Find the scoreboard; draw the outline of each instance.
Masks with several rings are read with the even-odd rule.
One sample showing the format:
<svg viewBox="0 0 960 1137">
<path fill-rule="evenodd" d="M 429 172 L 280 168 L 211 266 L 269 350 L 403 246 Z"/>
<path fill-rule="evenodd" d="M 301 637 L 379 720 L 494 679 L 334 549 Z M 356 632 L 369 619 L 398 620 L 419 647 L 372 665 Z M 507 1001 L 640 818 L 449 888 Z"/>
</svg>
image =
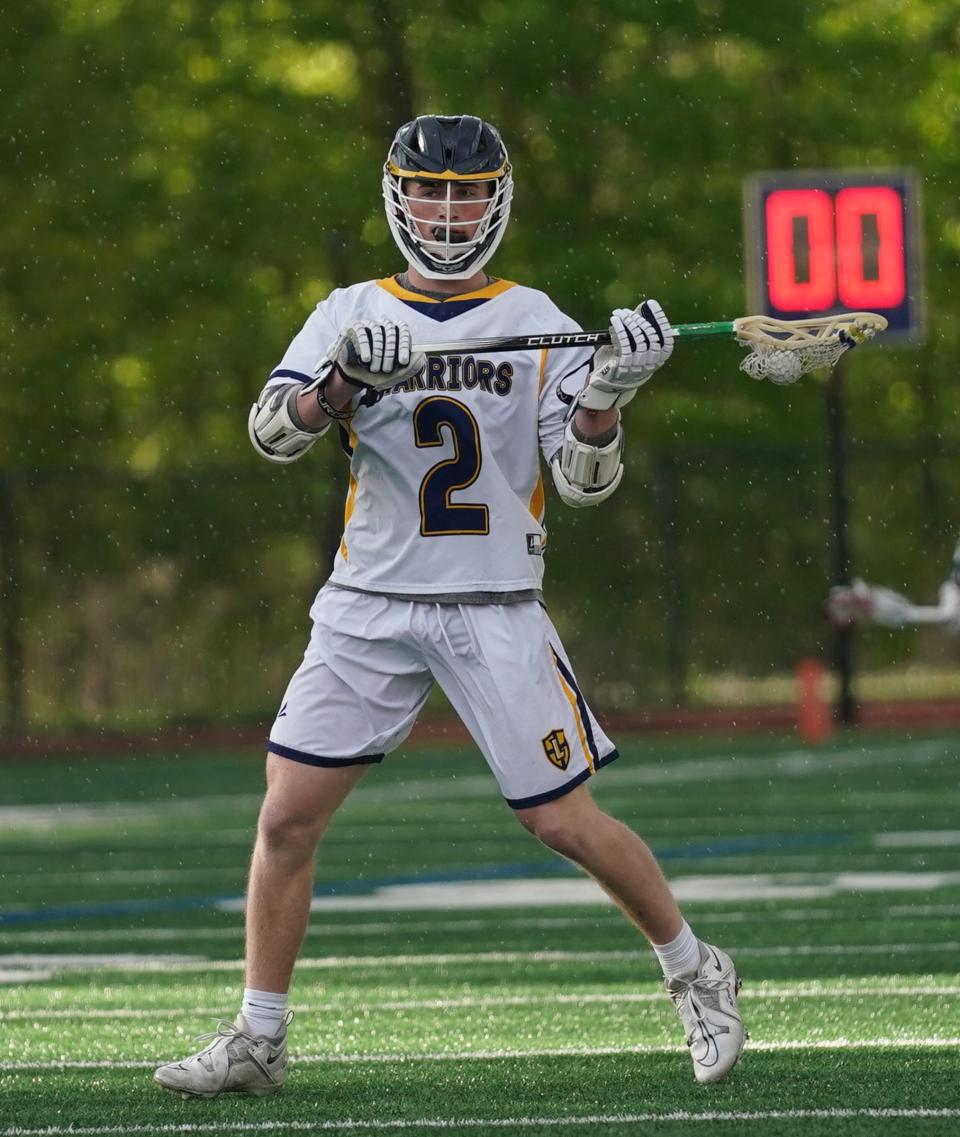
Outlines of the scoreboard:
<svg viewBox="0 0 960 1137">
<path fill-rule="evenodd" d="M 746 179 L 744 190 L 747 282 L 749 311 L 790 319 L 830 315 L 841 311 L 864 310 L 880 313 L 889 321 L 885 337 L 918 338 L 923 330 L 919 225 L 919 193 L 915 173 L 905 169 L 882 171 L 843 169 L 762 172 Z"/>
</svg>

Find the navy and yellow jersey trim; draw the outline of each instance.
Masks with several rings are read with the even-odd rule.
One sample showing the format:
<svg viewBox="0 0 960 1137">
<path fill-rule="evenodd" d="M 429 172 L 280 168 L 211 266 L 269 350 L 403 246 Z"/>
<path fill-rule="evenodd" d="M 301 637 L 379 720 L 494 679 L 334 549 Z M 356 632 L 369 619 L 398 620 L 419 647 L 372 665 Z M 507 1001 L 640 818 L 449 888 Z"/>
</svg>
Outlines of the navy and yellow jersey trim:
<svg viewBox="0 0 960 1137">
<path fill-rule="evenodd" d="M 420 170 L 405 170 L 388 160 L 385 164 L 386 171 L 393 176 L 431 182 L 438 181 L 478 182 L 494 180 L 510 171 L 511 167 L 509 162 L 505 162 L 501 167 L 494 171 L 472 174 L 464 174 L 449 170 L 441 172 L 431 172 Z"/>
<path fill-rule="evenodd" d="M 314 377 L 294 370 L 279 368 L 271 372 L 269 379 L 284 377 L 288 377 L 306 383 L 313 382 Z"/>
<path fill-rule="evenodd" d="M 544 804 L 566 795 L 589 778 L 594 771 L 586 768 L 562 785 L 551 790 L 524 798 L 516 799 L 505 798 L 506 804 L 516 810 L 530 808 Z M 613 762 L 619 757 L 618 749 L 614 749 L 597 760 L 595 768 L 598 770 Z"/>
<path fill-rule="evenodd" d="M 461 294 L 454 295 L 447 299 L 435 299 L 405 288 L 393 277 L 376 280 L 377 285 L 402 302 L 419 313 L 439 322 L 447 321 L 472 310 L 516 286 L 516 282 L 505 280 L 495 280 L 483 288 Z"/>
<path fill-rule="evenodd" d="M 344 561 L 350 559 L 346 539 L 346 534 L 355 506 L 355 501 L 358 488 L 358 480 L 352 469 L 349 476 L 349 485 L 344 507 L 344 513 L 343 532 L 339 548 Z M 348 433 L 345 448 L 351 456 L 356 448 L 357 442 L 356 436 L 351 428 Z"/>
<path fill-rule="evenodd" d="M 348 758 L 337 758 L 311 754 L 297 749 L 278 744 L 268 739 L 268 751 L 277 755 L 300 763 L 317 767 L 333 768 L 364 764 L 373 764 L 382 762 L 384 753 L 377 753 Z"/>
<path fill-rule="evenodd" d="M 566 696 L 570 701 L 588 768 L 589 773 L 598 768 L 601 761 L 593 734 L 589 713 L 585 701 L 573 675 L 555 648 L 550 647 L 560 682 Z"/>
</svg>

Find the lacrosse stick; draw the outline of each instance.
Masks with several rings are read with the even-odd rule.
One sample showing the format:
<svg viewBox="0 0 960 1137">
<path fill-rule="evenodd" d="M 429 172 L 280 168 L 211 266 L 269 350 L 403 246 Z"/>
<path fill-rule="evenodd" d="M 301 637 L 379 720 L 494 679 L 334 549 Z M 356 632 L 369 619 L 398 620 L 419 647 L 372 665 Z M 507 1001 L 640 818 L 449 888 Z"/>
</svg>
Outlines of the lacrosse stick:
<svg viewBox="0 0 960 1137">
<path fill-rule="evenodd" d="M 740 346 L 749 349 L 749 354 L 741 360 L 740 369 L 752 377 L 784 385 L 793 383 L 804 374 L 823 367 L 832 367 L 846 350 L 870 339 L 887 327 L 887 320 L 878 314 L 856 311 L 827 317 L 787 321 L 765 316 L 747 316 L 728 321 L 682 324 L 672 328 L 677 338 L 698 339 L 716 336 L 732 336 Z M 418 345 L 416 349 L 428 355 L 446 355 L 474 351 L 509 351 L 542 348 L 597 347 L 611 343 L 609 331 L 580 332 L 482 338 Z"/>
</svg>

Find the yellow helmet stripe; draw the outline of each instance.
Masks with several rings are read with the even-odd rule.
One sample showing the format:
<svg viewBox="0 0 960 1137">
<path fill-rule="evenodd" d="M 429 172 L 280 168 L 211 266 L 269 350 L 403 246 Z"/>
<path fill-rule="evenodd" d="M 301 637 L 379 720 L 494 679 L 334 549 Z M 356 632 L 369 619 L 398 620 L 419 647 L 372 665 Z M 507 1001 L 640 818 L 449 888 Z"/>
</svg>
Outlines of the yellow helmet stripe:
<svg viewBox="0 0 960 1137">
<path fill-rule="evenodd" d="M 460 174 L 449 170 L 438 173 L 402 169 L 389 160 L 385 165 L 387 172 L 395 176 L 426 181 L 433 181 L 444 180 L 468 182 L 493 180 L 509 172 L 510 168 L 509 162 L 505 163 L 498 170 L 479 174 Z"/>
</svg>

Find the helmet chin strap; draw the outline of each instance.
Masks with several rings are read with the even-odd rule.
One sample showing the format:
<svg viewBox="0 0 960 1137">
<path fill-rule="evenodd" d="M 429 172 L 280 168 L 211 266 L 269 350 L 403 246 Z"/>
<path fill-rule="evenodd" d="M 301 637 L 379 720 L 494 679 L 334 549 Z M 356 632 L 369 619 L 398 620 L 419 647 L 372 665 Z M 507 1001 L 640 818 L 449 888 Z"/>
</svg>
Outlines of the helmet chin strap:
<svg viewBox="0 0 960 1137">
<path fill-rule="evenodd" d="M 397 280 L 401 287 L 408 291 L 423 295 L 429 298 L 444 301 L 454 297 L 458 294 L 425 288 L 411 282 L 409 272 L 398 273 Z M 480 287 L 485 287 L 491 283 L 493 279 L 485 271 L 483 283 Z M 428 277 L 421 272 L 425 279 L 444 279 L 441 277 Z"/>
</svg>

